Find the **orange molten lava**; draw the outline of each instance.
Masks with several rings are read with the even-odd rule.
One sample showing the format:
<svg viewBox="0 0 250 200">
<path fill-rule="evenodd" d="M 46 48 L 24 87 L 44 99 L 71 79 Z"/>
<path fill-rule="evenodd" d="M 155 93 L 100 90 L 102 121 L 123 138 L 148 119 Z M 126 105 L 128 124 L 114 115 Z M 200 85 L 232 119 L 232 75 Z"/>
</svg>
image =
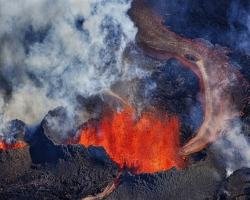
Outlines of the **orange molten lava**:
<svg viewBox="0 0 250 200">
<path fill-rule="evenodd" d="M 146 112 L 141 116 L 139 120 L 135 120 L 135 110 L 127 106 L 122 113 L 111 113 L 109 112 L 104 115 L 98 126 L 91 120 L 81 129 L 78 143 L 87 146 L 91 145 L 98 146 L 103 146 L 110 157 L 118 166 L 121 170 L 125 168 L 134 173 L 150 173 L 167 170 L 175 166 L 179 169 L 185 168 L 186 164 L 183 157 L 181 157 L 177 154 L 177 150 L 180 146 L 179 137 L 179 122 L 177 117 L 170 118 L 166 115 L 163 117 L 157 117 L 155 111 Z"/>
<path fill-rule="evenodd" d="M 8 144 L 1 140 L 0 141 L 0 148 L 4 150 L 8 150 L 17 148 L 21 148 L 27 145 L 26 144 L 26 143 L 19 141 L 15 143 Z"/>
</svg>

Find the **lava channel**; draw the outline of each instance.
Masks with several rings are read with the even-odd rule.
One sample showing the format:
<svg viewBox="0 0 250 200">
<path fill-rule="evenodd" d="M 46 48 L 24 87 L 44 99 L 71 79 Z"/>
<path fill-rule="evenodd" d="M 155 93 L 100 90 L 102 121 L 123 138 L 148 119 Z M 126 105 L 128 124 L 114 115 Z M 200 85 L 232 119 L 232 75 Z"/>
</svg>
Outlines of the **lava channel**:
<svg viewBox="0 0 250 200">
<path fill-rule="evenodd" d="M 170 118 L 167 114 L 163 117 L 157 116 L 157 112 L 153 110 L 145 112 L 141 115 L 139 119 L 136 119 L 135 109 L 128 106 L 120 113 L 116 112 L 114 113 L 106 112 L 99 123 L 97 123 L 93 120 L 89 120 L 81 129 L 78 133 L 77 139 L 71 141 L 70 143 L 75 143 L 82 144 L 87 147 L 91 145 L 98 146 L 103 146 L 110 157 L 118 166 L 121 171 L 128 170 L 134 174 L 138 174 L 143 172 L 150 173 L 167 170 L 173 167 L 177 167 L 179 169 L 183 169 L 186 165 L 185 157 L 178 155 L 178 150 L 180 146 L 179 131 L 179 118 L 176 116 Z"/>
<path fill-rule="evenodd" d="M 228 59 L 224 51 L 219 51 L 215 49 L 211 50 L 205 45 L 196 41 L 184 38 L 168 30 L 163 24 L 163 20 L 158 14 L 145 4 L 138 1 L 133 1 L 129 14 L 131 18 L 138 30 L 136 37 L 137 46 L 144 52 L 144 54 L 155 59 L 165 61 L 170 58 L 175 58 L 184 66 L 195 72 L 200 81 L 200 89 L 199 99 L 202 104 L 204 115 L 204 119 L 202 124 L 196 134 L 189 142 L 179 149 L 179 155 L 188 155 L 200 151 L 216 140 L 219 134 L 223 134 L 224 130 L 224 125 L 227 121 L 239 116 L 243 113 L 243 109 L 249 102 L 247 95 L 249 88 L 249 84 L 236 67 Z"/>
</svg>

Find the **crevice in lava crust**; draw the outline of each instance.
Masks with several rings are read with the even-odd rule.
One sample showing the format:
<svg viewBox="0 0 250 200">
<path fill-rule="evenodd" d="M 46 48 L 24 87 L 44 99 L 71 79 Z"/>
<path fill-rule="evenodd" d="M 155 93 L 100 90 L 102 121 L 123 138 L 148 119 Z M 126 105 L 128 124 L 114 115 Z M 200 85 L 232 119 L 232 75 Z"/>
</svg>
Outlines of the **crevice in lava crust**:
<svg viewBox="0 0 250 200">
<path fill-rule="evenodd" d="M 146 55 L 157 59 L 166 60 L 170 58 L 176 58 L 185 66 L 194 71 L 200 80 L 200 88 L 201 86 L 200 96 L 204 111 L 204 119 L 202 124 L 195 137 L 190 140 L 186 145 L 180 148 L 179 153 L 182 155 L 188 155 L 192 153 L 200 151 L 210 143 L 214 141 L 219 133 L 223 122 L 236 116 L 240 115 L 245 103 L 244 98 L 248 84 L 235 67 L 228 61 L 227 57 L 220 53 L 209 50 L 208 48 L 199 43 L 182 37 L 170 31 L 163 26 L 161 18 L 144 4 L 135 1 L 132 4 L 129 14 L 138 29 L 136 37 L 138 47 L 142 49 Z"/>
<path fill-rule="evenodd" d="M 104 191 L 94 196 L 89 196 L 82 199 L 83 200 L 94 200 L 103 199 L 105 197 L 109 196 L 116 188 L 119 184 L 121 180 L 120 179 L 120 178 L 122 174 L 120 171 L 116 177 L 104 190 Z"/>
</svg>

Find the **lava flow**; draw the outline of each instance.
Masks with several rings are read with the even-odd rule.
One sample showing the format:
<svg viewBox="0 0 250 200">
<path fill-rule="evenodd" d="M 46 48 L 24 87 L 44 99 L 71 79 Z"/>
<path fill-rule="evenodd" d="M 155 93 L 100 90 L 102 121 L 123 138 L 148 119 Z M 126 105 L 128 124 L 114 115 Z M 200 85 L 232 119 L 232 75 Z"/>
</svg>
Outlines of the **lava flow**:
<svg viewBox="0 0 250 200">
<path fill-rule="evenodd" d="M 201 88 L 199 96 L 204 112 L 204 121 L 197 132 L 195 137 L 190 140 L 187 144 L 180 148 L 179 153 L 181 155 L 188 155 L 200 151 L 211 143 L 215 141 L 218 135 L 224 132 L 223 124 L 232 119 L 240 115 L 245 105 L 249 103 L 247 96 L 247 92 L 249 89 L 249 84 L 240 73 L 238 69 L 230 62 L 225 54 L 230 51 L 225 51 L 208 48 L 205 44 L 199 42 L 184 38 L 170 31 L 163 25 L 163 21 L 161 17 L 147 5 L 135 0 L 132 4 L 129 14 L 131 18 L 138 30 L 136 37 L 136 41 L 137 45 L 146 55 L 156 59 L 165 60 L 171 58 L 175 58 L 184 66 L 195 72 L 200 80 L 200 86 Z"/>
<path fill-rule="evenodd" d="M 25 146 L 27 145 L 25 143 L 20 141 L 13 143 L 11 143 L 9 144 L 1 140 L 0 141 L 0 148 L 4 150 L 8 150 L 17 148 L 21 148 Z"/>
<path fill-rule="evenodd" d="M 166 115 L 162 117 L 157 116 L 155 110 L 148 111 L 142 114 L 137 121 L 135 117 L 135 109 L 127 106 L 122 113 L 117 112 L 113 114 L 109 112 L 105 113 L 101 121 L 97 126 L 92 119 L 85 124 L 79 133 L 78 141 L 73 143 L 83 144 L 87 147 L 91 145 L 98 146 L 103 146 L 110 157 L 118 166 L 122 170 L 126 169 L 135 174 L 144 172 L 146 173 L 150 173 L 167 170 L 175 166 L 179 169 L 183 169 L 186 165 L 185 158 L 178 155 L 177 151 L 180 146 L 179 135 L 179 121 L 177 116 L 170 118 Z"/>
</svg>

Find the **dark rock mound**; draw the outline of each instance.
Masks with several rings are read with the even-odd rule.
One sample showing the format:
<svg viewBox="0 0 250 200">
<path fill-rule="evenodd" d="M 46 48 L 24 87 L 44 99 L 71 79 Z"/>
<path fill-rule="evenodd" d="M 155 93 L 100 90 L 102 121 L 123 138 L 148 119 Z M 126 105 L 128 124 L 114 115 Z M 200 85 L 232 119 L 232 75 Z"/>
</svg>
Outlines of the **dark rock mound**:
<svg viewBox="0 0 250 200">
<path fill-rule="evenodd" d="M 220 190 L 219 190 L 217 199 L 223 200 L 230 199 L 236 199 L 243 200 L 250 199 L 250 169 L 248 168 L 243 168 L 236 171 L 230 176 L 221 183 L 221 185 Z"/>
<path fill-rule="evenodd" d="M 109 158 L 103 148 L 90 147 L 86 148 L 81 145 L 67 145 L 69 146 L 55 144 L 50 138 L 48 138 L 44 129 L 44 120 L 37 128 L 33 134 L 26 138 L 27 146 L 23 148 L 4 151 L 0 149 L 0 195 L 1 199 L 41 199 L 41 197 L 46 197 L 46 199 L 78 199 L 90 195 L 94 195 L 101 192 L 113 179 L 117 175 L 118 171 L 116 166 Z"/>
</svg>

